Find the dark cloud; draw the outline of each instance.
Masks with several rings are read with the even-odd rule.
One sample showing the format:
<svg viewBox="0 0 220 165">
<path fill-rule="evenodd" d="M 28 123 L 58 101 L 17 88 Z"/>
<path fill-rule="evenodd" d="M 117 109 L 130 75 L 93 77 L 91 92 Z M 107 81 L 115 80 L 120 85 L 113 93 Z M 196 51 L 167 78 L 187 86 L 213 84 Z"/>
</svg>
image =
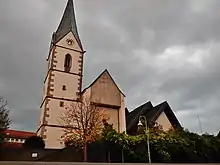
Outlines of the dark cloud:
<svg viewBox="0 0 220 165">
<path fill-rule="evenodd" d="M 219 59 L 220 29 L 218 9 L 220 2 L 216 0 L 168 0 L 164 1 L 156 0 L 141 0 L 137 1 L 129 0 L 119 1 L 113 0 L 109 1 L 97 0 L 90 1 L 84 0 L 75 0 L 76 16 L 81 39 L 86 50 L 84 70 L 85 77 L 84 86 L 89 85 L 103 69 L 107 68 L 126 95 L 127 108 L 132 109 L 142 103 L 151 100 L 154 105 L 167 100 L 184 126 L 194 131 L 200 131 L 197 118 L 199 114 L 204 132 L 216 133 L 220 128 L 215 121 L 220 117 L 218 110 L 218 99 L 220 95 L 219 85 L 220 81 L 220 68 L 218 64 Z M 46 59 L 52 32 L 56 30 L 66 5 L 66 0 L 37 0 L 22 0 L 18 1 L 9 0 L 0 2 L 0 94 L 8 99 L 13 121 L 12 127 L 18 129 L 35 130 L 40 113 L 39 107 L 42 97 L 43 80 L 46 72 Z"/>
</svg>

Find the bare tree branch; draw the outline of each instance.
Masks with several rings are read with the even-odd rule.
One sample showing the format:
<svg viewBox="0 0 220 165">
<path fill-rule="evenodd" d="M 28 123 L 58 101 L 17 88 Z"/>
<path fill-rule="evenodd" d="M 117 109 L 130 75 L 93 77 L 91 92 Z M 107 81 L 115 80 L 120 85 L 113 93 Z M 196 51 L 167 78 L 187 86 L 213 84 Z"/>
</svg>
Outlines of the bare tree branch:
<svg viewBox="0 0 220 165">
<path fill-rule="evenodd" d="M 7 109 L 7 105 L 8 105 L 6 100 L 2 97 L 0 97 L 0 130 L 8 129 L 11 122 L 11 119 L 9 117 L 9 110 Z"/>
<path fill-rule="evenodd" d="M 70 105 L 66 106 L 66 110 L 62 115 L 60 119 L 61 119 L 61 124 L 64 126 L 69 126 L 64 131 L 63 139 L 64 137 L 65 141 L 70 141 L 72 141 L 71 140 L 78 143 L 79 144 L 84 145 L 85 143 L 89 143 L 96 140 L 96 139 L 100 137 L 102 129 L 103 129 L 103 118 L 105 117 L 102 110 L 90 102 L 90 99 L 84 97 L 81 102 L 72 102 Z"/>
</svg>

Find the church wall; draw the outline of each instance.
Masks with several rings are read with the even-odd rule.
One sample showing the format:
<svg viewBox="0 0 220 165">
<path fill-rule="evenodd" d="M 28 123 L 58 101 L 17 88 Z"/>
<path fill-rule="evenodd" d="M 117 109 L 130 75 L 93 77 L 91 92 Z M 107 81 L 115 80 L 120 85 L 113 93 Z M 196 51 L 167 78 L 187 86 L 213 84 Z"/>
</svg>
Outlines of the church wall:
<svg viewBox="0 0 220 165">
<path fill-rule="evenodd" d="M 108 124 L 113 124 L 114 129 L 115 129 L 119 132 L 127 131 L 126 130 L 126 125 L 125 116 L 125 112 L 124 97 L 122 93 L 121 96 L 121 105 L 120 109 L 114 108 L 105 107 L 101 106 L 98 106 L 99 109 L 100 107 L 103 111 L 104 116 L 108 117 L 110 118 L 108 122 L 110 123 Z M 92 88 L 91 87 L 87 89 L 86 90 L 83 94 L 84 97 L 89 98 L 91 95 L 91 90 Z"/>
<path fill-rule="evenodd" d="M 121 94 L 117 87 L 116 86 L 107 73 L 105 73 L 92 85 L 91 90 L 91 100 L 94 102 L 98 102 L 102 104 L 112 105 L 119 106 L 121 105 Z"/>
<path fill-rule="evenodd" d="M 73 101 L 69 101 L 56 99 L 48 98 L 50 99 L 46 99 L 46 100 L 42 107 L 42 115 L 43 113 L 41 124 L 45 124 L 45 126 L 42 126 L 40 130 L 36 133 L 40 136 L 45 140 L 46 148 L 61 148 L 64 146 L 63 141 L 61 138 L 64 132 L 63 133 L 63 128 L 64 124 L 61 119 L 62 113 L 64 113 L 66 111 L 65 107 L 70 105 L 72 102 Z M 63 108 L 62 106 L 61 108 L 60 105 L 61 100 L 64 104 Z"/>
<path fill-rule="evenodd" d="M 54 82 L 55 83 L 53 83 L 55 87 L 53 93 L 52 91 L 53 97 L 65 98 L 66 99 L 76 100 L 77 98 L 77 93 L 79 86 L 78 82 L 79 77 L 75 75 L 71 75 L 61 72 L 53 71 L 54 77 L 53 76 Z M 66 90 L 63 90 L 63 87 L 65 84 Z"/>
<path fill-rule="evenodd" d="M 119 131 L 119 111 L 118 109 L 103 107 L 98 107 L 102 109 L 104 116 L 105 114 L 108 118 L 109 117 L 108 123 L 111 124 L 113 124 L 113 128 L 117 131 Z"/>
<path fill-rule="evenodd" d="M 121 106 L 119 110 L 119 127 L 120 125 L 119 132 L 121 133 L 125 131 L 126 131 L 126 122 L 125 107 L 125 100 L 123 94 L 121 94 Z"/>
<path fill-rule="evenodd" d="M 63 134 L 63 130 L 64 132 L 63 128 L 53 127 L 46 126 L 45 129 L 46 127 L 46 138 L 44 139 L 45 141 L 45 148 L 56 149 L 60 149 L 65 147 L 65 145 L 61 137 Z"/>
<path fill-rule="evenodd" d="M 57 52 L 56 55 L 55 59 L 56 63 L 56 67 L 53 68 L 61 71 L 64 71 L 64 66 L 65 56 L 66 54 L 70 54 L 72 58 L 72 64 L 71 68 L 69 72 L 72 73 L 81 75 L 81 71 L 82 65 L 81 67 L 82 59 L 82 54 L 79 52 L 78 52 L 64 48 L 60 47 L 56 47 L 55 51 Z"/>
<path fill-rule="evenodd" d="M 169 120 L 164 112 L 162 112 L 156 121 L 158 124 L 162 126 L 164 131 L 167 131 L 172 128 L 172 126 Z"/>
<path fill-rule="evenodd" d="M 70 32 L 58 42 L 57 45 L 67 48 L 76 50 L 82 52 L 82 51 L 72 32 Z M 72 45 L 68 45 L 66 41 L 68 40 L 66 39 L 68 39 L 71 38 L 73 40 L 74 44 Z"/>
<path fill-rule="evenodd" d="M 50 110 L 46 113 L 48 114 L 47 123 L 47 124 L 52 125 L 63 125 L 60 123 L 61 119 L 60 118 L 62 114 L 63 113 L 67 110 L 65 110 L 65 106 L 67 106 L 71 104 L 71 101 L 62 100 L 56 99 L 50 99 L 50 101 L 47 106 L 47 108 Z M 60 107 L 60 102 L 63 102 L 64 106 L 64 107 Z"/>
<path fill-rule="evenodd" d="M 91 99 L 91 87 L 87 89 L 86 89 L 83 94 L 82 96 L 85 98 L 90 99 Z"/>
</svg>

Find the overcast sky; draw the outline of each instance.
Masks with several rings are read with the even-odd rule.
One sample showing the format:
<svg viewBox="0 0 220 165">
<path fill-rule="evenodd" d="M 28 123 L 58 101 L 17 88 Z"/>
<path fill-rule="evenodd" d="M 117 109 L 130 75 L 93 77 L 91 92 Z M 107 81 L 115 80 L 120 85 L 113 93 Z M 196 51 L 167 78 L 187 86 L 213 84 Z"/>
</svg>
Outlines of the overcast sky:
<svg viewBox="0 0 220 165">
<path fill-rule="evenodd" d="M 200 132 L 197 116 L 200 116 L 203 132 L 215 133 L 219 131 L 220 107 L 219 108 L 220 90 L 220 17 L 219 10 L 220 0 L 103 0 L 75 0 L 75 8 L 79 32 L 84 47 L 86 51 L 84 67 L 84 86 L 89 85 L 103 70 L 107 68 L 126 96 L 126 104 L 130 110 L 145 102 L 150 101 L 155 105 L 167 100 L 176 115 L 185 128 L 196 132 Z M 67 0 L 0 0 L 0 95 L 5 97 L 8 101 L 11 111 L 12 123 L 11 128 L 32 131 L 36 131 L 39 119 L 43 85 L 46 69 L 46 59 L 52 34 L 57 28 L 65 7 Z"/>
</svg>

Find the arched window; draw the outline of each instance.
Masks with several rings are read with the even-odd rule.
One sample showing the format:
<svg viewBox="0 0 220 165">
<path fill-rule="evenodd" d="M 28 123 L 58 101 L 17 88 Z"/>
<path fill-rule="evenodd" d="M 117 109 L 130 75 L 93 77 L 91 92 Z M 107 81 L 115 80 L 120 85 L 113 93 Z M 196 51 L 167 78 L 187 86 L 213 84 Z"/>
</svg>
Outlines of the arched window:
<svg viewBox="0 0 220 165">
<path fill-rule="evenodd" d="M 65 71 L 70 71 L 72 60 L 72 58 L 70 54 L 66 54 L 64 64 Z"/>
</svg>

